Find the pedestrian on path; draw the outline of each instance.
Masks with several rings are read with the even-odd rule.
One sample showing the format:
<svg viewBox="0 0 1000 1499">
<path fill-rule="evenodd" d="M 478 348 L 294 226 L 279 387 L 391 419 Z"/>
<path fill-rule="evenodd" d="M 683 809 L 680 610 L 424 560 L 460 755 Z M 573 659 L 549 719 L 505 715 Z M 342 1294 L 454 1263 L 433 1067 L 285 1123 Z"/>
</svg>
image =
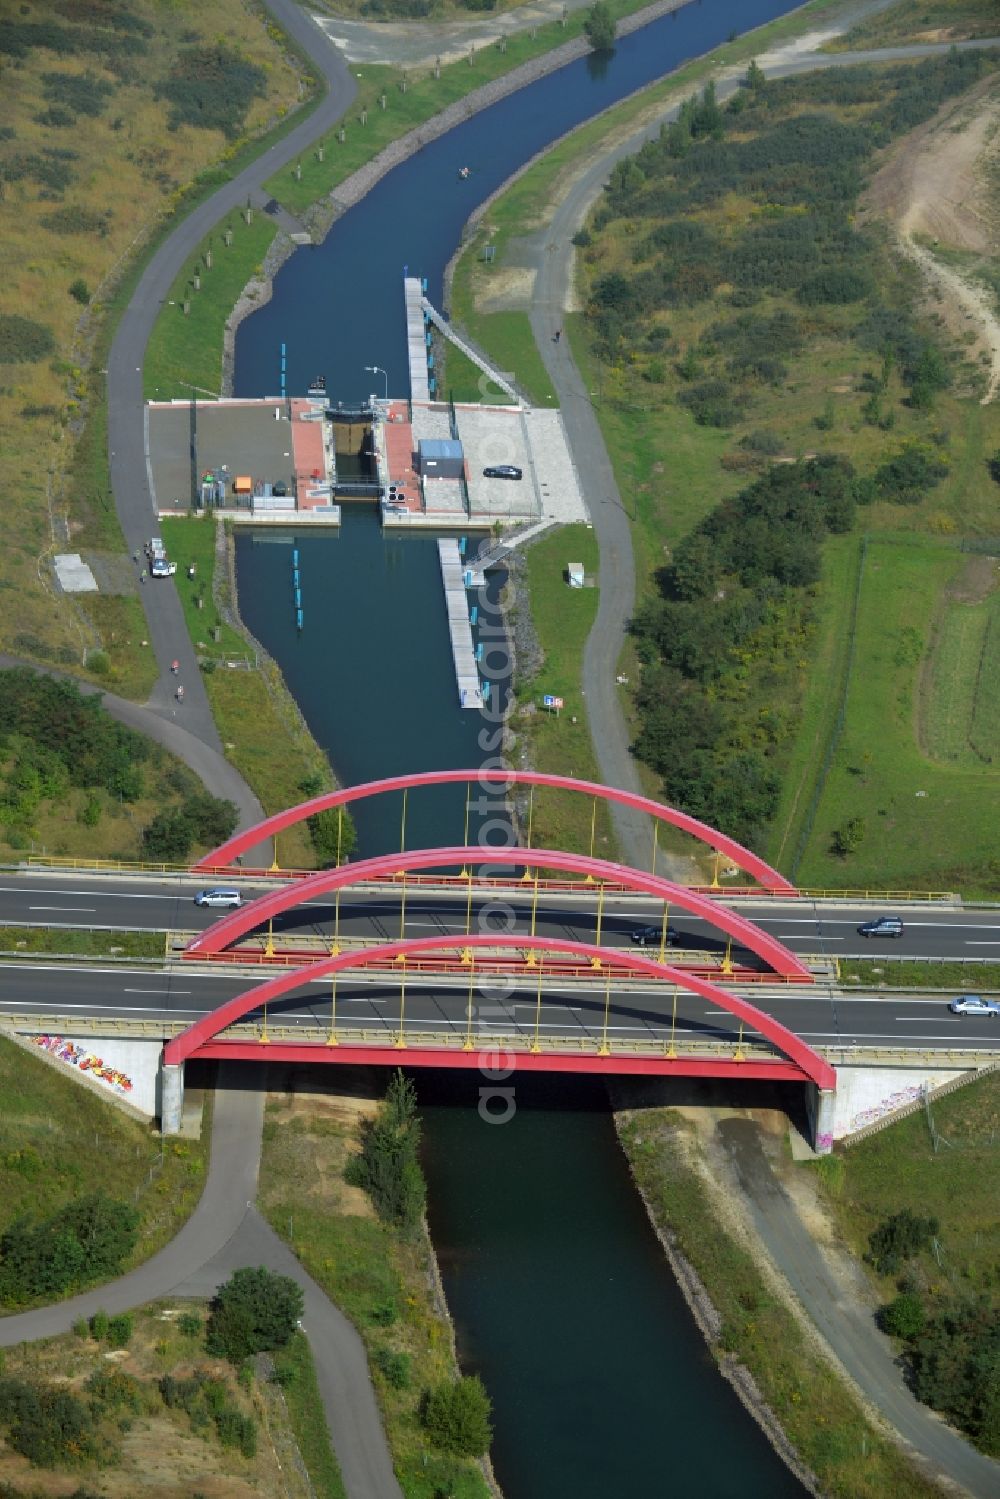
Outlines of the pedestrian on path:
<svg viewBox="0 0 1000 1499">
<path fill-rule="evenodd" d="M 560 328 L 555 331 L 554 337 L 554 342 L 558 344 L 561 339 L 561 334 L 562 330 Z"/>
</svg>

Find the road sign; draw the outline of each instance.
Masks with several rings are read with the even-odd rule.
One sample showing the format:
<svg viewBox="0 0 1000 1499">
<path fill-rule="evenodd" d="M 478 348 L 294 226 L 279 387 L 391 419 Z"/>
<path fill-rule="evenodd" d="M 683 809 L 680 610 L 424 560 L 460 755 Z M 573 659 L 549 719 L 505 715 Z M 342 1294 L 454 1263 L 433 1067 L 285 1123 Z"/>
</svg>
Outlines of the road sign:
<svg viewBox="0 0 1000 1499">
<path fill-rule="evenodd" d="M 562 698 L 554 695 L 545 694 L 543 697 L 543 706 L 549 709 L 559 710 L 564 706 L 564 702 Z"/>
</svg>

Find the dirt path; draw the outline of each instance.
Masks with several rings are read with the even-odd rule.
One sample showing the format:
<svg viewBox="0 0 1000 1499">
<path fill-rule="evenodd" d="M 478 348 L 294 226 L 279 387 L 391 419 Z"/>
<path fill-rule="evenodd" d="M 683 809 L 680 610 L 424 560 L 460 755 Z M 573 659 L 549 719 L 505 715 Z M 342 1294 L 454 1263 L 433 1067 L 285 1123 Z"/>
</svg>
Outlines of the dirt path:
<svg viewBox="0 0 1000 1499">
<path fill-rule="evenodd" d="M 992 293 L 961 268 L 942 260 L 935 247 L 987 257 L 996 250 L 998 217 L 990 189 L 990 166 L 1000 158 L 1000 92 L 995 79 L 988 79 L 956 103 L 945 106 L 933 119 L 909 134 L 888 156 L 865 195 L 863 213 L 886 219 L 896 230 L 902 252 L 919 268 L 941 297 L 940 309 L 951 331 L 960 337 L 972 331 L 990 371 L 981 404 L 992 402 L 1000 385 L 1000 321 Z"/>
</svg>

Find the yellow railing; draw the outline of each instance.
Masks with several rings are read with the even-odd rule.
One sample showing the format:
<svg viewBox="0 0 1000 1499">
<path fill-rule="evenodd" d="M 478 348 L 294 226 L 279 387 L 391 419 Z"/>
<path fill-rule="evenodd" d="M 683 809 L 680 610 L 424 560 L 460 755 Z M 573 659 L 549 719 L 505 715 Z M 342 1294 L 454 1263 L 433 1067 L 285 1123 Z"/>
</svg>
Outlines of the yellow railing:
<svg viewBox="0 0 1000 1499">
<path fill-rule="evenodd" d="M 840 889 L 818 889 L 801 887 L 798 892 L 800 897 L 811 899 L 831 899 L 915 902 L 953 902 L 959 899 L 956 892 L 908 890 Z"/>
</svg>

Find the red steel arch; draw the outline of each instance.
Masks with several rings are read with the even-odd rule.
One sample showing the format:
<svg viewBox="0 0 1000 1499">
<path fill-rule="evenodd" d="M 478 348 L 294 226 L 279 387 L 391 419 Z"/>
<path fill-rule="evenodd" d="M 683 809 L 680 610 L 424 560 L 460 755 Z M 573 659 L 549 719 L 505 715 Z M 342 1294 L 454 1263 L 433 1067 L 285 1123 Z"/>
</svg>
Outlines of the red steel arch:
<svg viewBox="0 0 1000 1499">
<path fill-rule="evenodd" d="M 490 933 L 464 934 L 458 933 L 400 940 L 365 949 L 348 951 L 279 975 L 218 1007 L 165 1045 L 162 1059 L 166 1065 L 178 1065 L 244 1015 L 314 979 L 368 966 L 372 962 L 444 949 L 513 947 L 522 945 L 524 940 Z M 631 952 L 601 947 L 578 940 L 537 936 L 531 945 L 539 951 L 578 954 L 595 957 L 607 967 L 636 969 L 702 996 L 752 1026 L 801 1069 L 803 1075 L 825 1090 L 835 1086 L 835 1069 L 792 1031 L 742 998 L 701 977 Z"/>
<path fill-rule="evenodd" d="M 702 895 L 663 878 L 616 863 L 561 851 L 512 848 L 459 847 L 403 851 L 321 871 L 293 884 L 282 886 L 231 912 L 193 939 L 183 953 L 187 957 L 216 953 L 257 926 L 316 895 L 399 872 L 446 865 L 465 867 L 484 862 L 566 870 L 601 881 L 617 883 L 680 906 L 699 916 L 757 954 L 782 976 L 812 982 L 812 975 L 804 963 L 783 944 L 740 915 Z M 535 939 L 522 937 L 518 946 L 535 945 Z"/>
<path fill-rule="evenodd" d="M 724 855 L 773 894 L 797 895 L 796 887 L 754 853 L 712 827 L 684 813 L 641 795 L 562 775 L 529 771 L 484 768 L 477 770 L 449 770 L 418 772 L 387 778 L 329 792 L 268 817 L 255 826 L 237 834 L 193 865 L 195 872 L 210 872 L 228 868 L 242 853 L 311 815 L 382 793 L 418 787 L 463 782 L 480 785 L 485 789 L 498 786 L 529 785 L 575 790 L 646 813 L 691 834 Z"/>
</svg>

